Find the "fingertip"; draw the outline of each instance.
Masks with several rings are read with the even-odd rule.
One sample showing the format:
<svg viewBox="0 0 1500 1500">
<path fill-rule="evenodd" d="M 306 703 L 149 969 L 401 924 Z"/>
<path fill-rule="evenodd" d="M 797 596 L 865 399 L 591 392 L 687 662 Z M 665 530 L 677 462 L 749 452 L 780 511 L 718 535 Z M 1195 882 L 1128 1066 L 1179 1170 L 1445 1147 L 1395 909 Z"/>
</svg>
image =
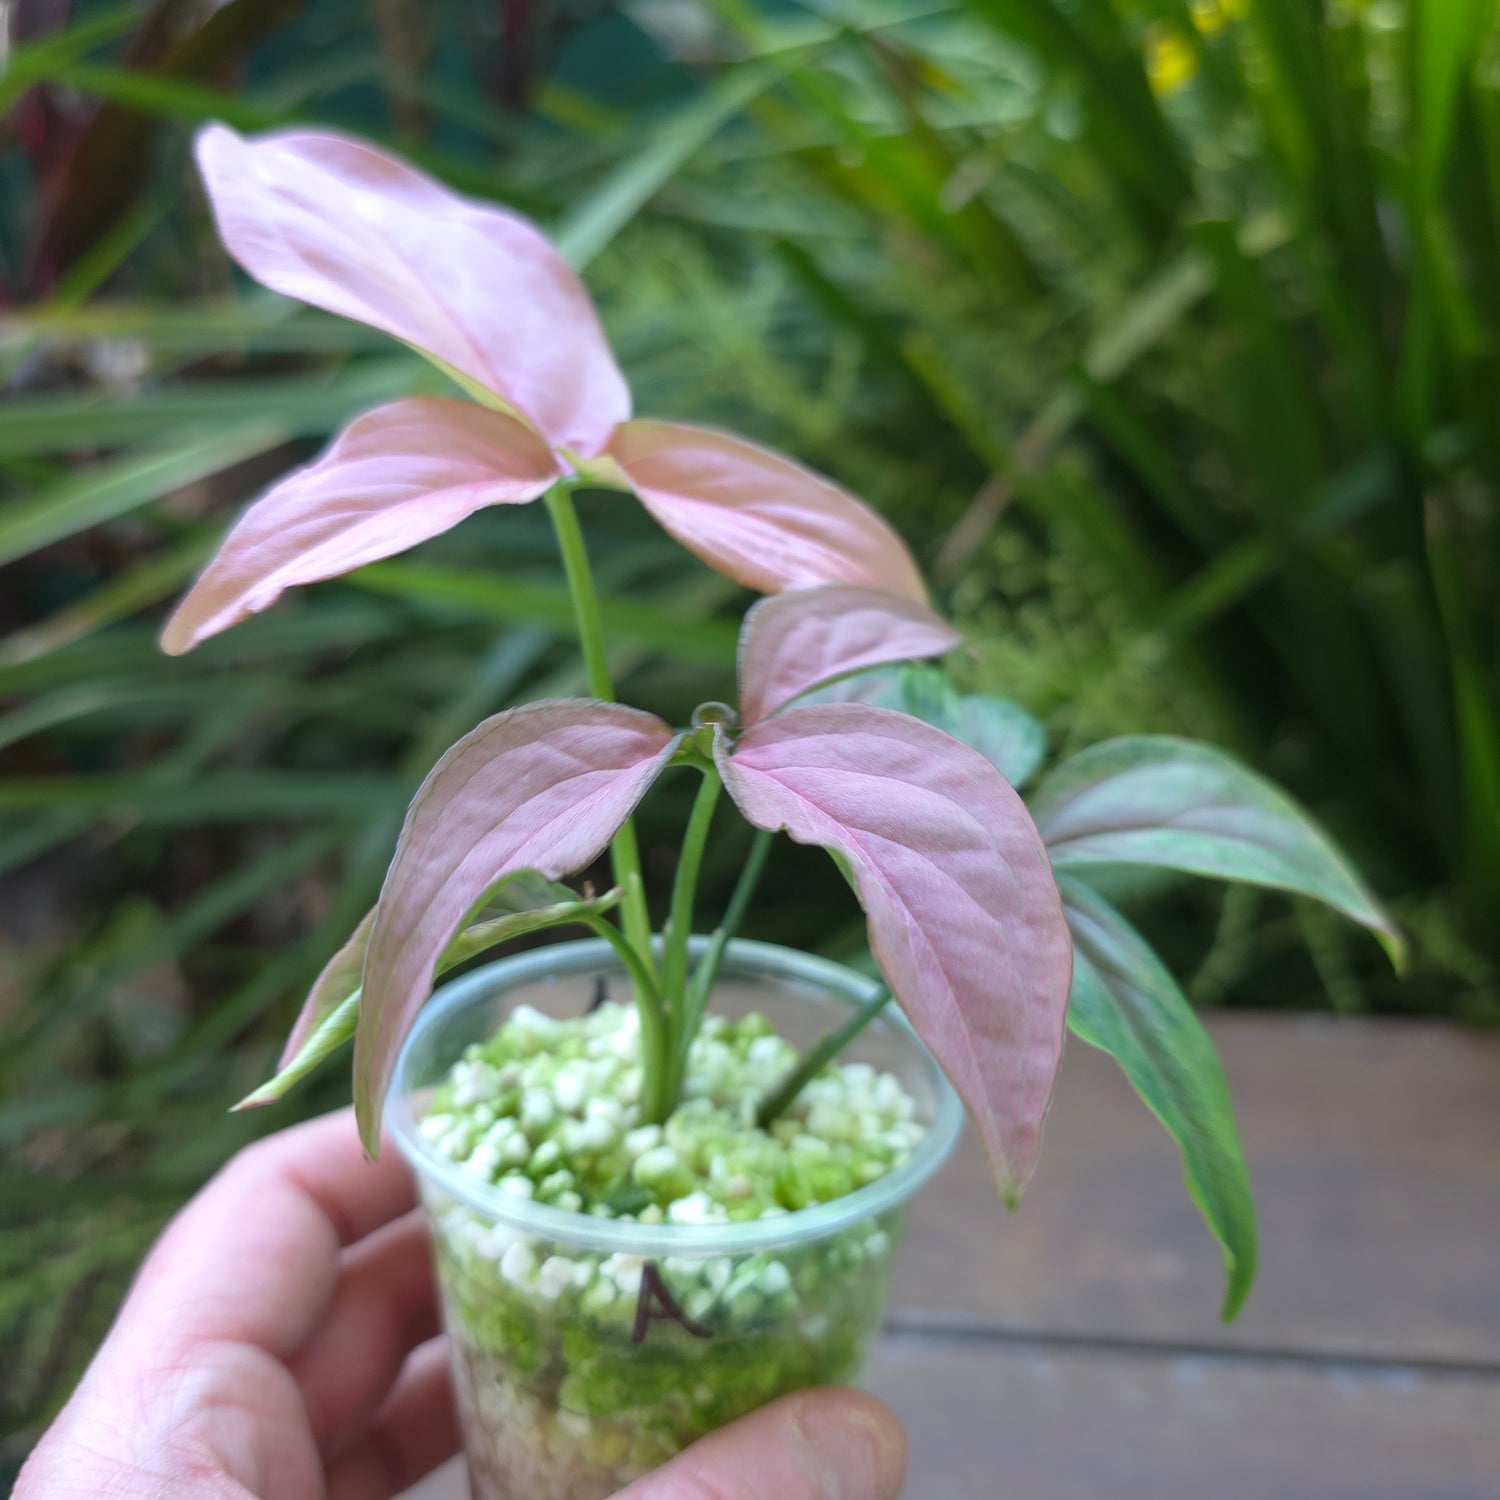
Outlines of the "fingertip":
<svg viewBox="0 0 1500 1500">
<path fill-rule="evenodd" d="M 788 1398 L 790 1425 L 807 1447 L 810 1455 L 834 1480 L 827 1491 L 841 1500 L 895 1500 L 901 1490 L 907 1467 L 907 1436 L 893 1412 L 879 1399 L 864 1391 L 828 1388 L 807 1391 Z"/>
<path fill-rule="evenodd" d="M 758 1409 L 700 1440 L 674 1459 L 621 1492 L 614 1500 L 719 1500 L 732 1494 L 736 1500 L 897 1500 L 906 1472 L 906 1439 L 894 1415 L 872 1395 L 845 1389 L 821 1388 L 794 1393 Z"/>
</svg>

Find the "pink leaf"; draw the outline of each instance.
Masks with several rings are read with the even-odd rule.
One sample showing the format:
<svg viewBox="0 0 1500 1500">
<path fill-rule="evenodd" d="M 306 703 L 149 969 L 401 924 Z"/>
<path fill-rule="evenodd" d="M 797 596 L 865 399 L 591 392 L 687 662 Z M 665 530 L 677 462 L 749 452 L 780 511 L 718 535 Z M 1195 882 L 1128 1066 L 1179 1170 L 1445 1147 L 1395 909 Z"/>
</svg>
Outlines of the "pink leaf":
<svg viewBox="0 0 1500 1500">
<path fill-rule="evenodd" d="M 557 445 L 591 456 L 601 450 L 612 428 L 629 414 L 629 395 L 580 279 L 532 224 L 511 212 L 461 197 L 417 170 L 356 139 L 324 131 L 286 131 L 246 140 L 220 124 L 201 131 L 196 148 L 222 240 L 250 275 L 275 291 L 377 328 L 440 361 L 497 396 Z"/>
<path fill-rule="evenodd" d="M 867 918 L 872 950 L 897 999 L 960 1093 L 978 1126 L 1002 1192 L 1013 1200 L 1033 1171 L 1062 1046 L 1071 966 L 1071 943 L 1045 849 L 1019 797 L 985 758 L 944 733 L 905 715 L 862 704 L 793 707 L 749 729 L 730 755 L 721 741 L 718 759 L 727 788 L 747 818 L 762 829 L 784 829 L 798 842 L 823 845 L 843 856 Z"/>
<path fill-rule="evenodd" d="M 167 624 L 162 637 L 163 650 L 176 655 L 272 604 L 286 588 L 343 574 L 372 561 L 398 553 L 443 532 L 483 506 L 531 500 L 556 479 L 556 465 L 544 443 L 522 423 L 500 413 L 457 400 L 408 399 L 377 408 L 356 419 L 314 464 L 292 474 L 246 511 Z"/>
<path fill-rule="evenodd" d="M 741 634 L 739 652 L 740 716 L 747 727 L 818 684 L 868 667 L 944 654 L 962 643 L 962 636 L 923 604 L 862 586 L 834 585 L 779 595 L 759 602 L 747 614 Z"/>
<path fill-rule="evenodd" d="M 669 533 L 715 569 L 766 594 L 833 583 L 861 584 L 918 600 L 927 597 L 916 565 L 900 538 L 873 510 L 828 480 L 771 451 L 718 431 L 667 422 L 633 421 L 622 425 L 610 440 L 609 454 L 648 510 Z"/>
<path fill-rule="evenodd" d="M 581 868 L 600 853 L 671 756 L 677 739 L 662 721 L 632 708 L 590 700 L 545 700 L 493 716 L 454 745 L 438 763 L 412 801 L 380 898 L 367 952 L 355 1050 L 355 1102 L 363 1138 L 372 1153 L 378 1145 L 380 1113 L 400 1044 L 429 992 L 437 962 L 477 902 L 501 878 L 514 870 L 533 869 L 549 880 Z"/>
</svg>

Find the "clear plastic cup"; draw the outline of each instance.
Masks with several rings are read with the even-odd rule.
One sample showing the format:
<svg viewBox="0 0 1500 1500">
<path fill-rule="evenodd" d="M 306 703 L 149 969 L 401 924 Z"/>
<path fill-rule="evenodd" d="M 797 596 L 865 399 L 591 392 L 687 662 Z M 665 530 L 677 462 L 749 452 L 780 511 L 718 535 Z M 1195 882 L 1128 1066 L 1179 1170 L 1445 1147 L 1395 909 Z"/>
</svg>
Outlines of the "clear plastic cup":
<svg viewBox="0 0 1500 1500">
<path fill-rule="evenodd" d="M 398 1062 L 387 1114 L 391 1134 L 414 1169 L 433 1240 L 473 1492 L 477 1500 L 603 1500 L 709 1431 L 786 1392 L 813 1385 L 855 1381 L 881 1319 L 889 1272 L 911 1195 L 941 1164 L 962 1130 L 962 1108 L 940 1070 L 894 1006 L 861 1033 L 842 1057 L 894 1073 L 914 1099 L 926 1133 L 911 1155 L 887 1175 L 835 1201 L 761 1220 L 723 1225 L 650 1225 L 600 1218 L 518 1198 L 460 1169 L 417 1129 L 434 1088 L 470 1044 L 489 1039 L 514 1007 L 524 1003 L 557 1018 L 582 1013 L 605 992 L 626 1001 L 629 987 L 615 953 L 603 940 L 546 947 L 485 966 L 443 986 L 418 1019 Z M 732 1019 L 758 1010 L 801 1051 L 873 994 L 873 981 L 839 965 L 771 944 L 732 942 L 709 1008 Z"/>
</svg>

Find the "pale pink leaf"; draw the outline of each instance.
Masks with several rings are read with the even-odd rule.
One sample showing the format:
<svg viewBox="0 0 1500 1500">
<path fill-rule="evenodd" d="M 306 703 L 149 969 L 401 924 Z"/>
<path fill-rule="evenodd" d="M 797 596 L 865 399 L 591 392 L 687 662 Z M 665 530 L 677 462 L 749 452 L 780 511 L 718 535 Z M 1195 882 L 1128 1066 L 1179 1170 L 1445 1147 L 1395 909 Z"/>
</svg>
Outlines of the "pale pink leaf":
<svg viewBox="0 0 1500 1500">
<path fill-rule="evenodd" d="M 410 807 L 381 893 L 367 951 L 355 1051 L 355 1101 L 363 1139 L 372 1153 L 378 1145 L 381 1108 L 401 1042 L 429 992 L 438 961 L 481 897 L 508 872 L 529 868 L 552 880 L 586 865 L 602 851 L 672 755 L 677 739 L 662 721 L 638 710 L 594 700 L 545 700 L 489 718 L 445 753 L 419 790 Z"/>
<path fill-rule="evenodd" d="M 223 125 L 211 125 L 198 135 L 198 158 L 224 245 L 249 274 L 273 290 L 382 330 L 436 359 L 497 397 L 536 426 L 552 444 L 592 455 L 601 450 L 612 428 L 629 415 L 629 395 L 582 282 L 534 225 L 514 213 L 462 197 L 419 171 L 362 141 L 327 131 L 291 130 L 245 140 Z"/>
<path fill-rule="evenodd" d="M 1071 966 L 1071 945 L 1059 895 L 1043 843 L 1018 795 L 983 756 L 940 731 L 901 713 L 857 704 L 792 707 L 748 730 L 731 754 L 722 740 L 718 760 L 728 790 L 746 817 L 761 829 L 784 829 L 798 842 L 826 846 L 842 856 L 866 914 L 872 950 L 894 994 L 970 1109 L 1004 1196 L 1014 1200 L 1032 1173 L 1062 1048 Z"/>
<path fill-rule="evenodd" d="M 637 420 L 622 425 L 610 440 L 609 456 L 661 526 L 714 569 L 766 594 L 833 583 L 861 584 L 917 600 L 927 598 L 920 574 L 907 548 L 890 526 L 864 503 L 826 479 L 776 453 L 722 432 L 682 424 Z"/>
<path fill-rule="evenodd" d="M 163 650 L 176 655 L 272 604 L 286 588 L 336 576 L 406 549 L 445 531 L 481 507 L 532 500 L 555 480 L 558 469 L 546 445 L 523 424 L 501 413 L 458 400 L 414 398 L 379 407 L 357 418 L 313 464 L 292 474 L 246 510 L 169 621 L 162 635 Z"/>
<path fill-rule="evenodd" d="M 786 593 L 760 601 L 748 612 L 741 632 L 739 651 L 739 704 L 741 719 L 747 726 L 767 716 L 797 696 L 825 682 L 873 666 L 941 655 L 961 644 L 963 639 L 950 625 L 920 602 L 861 586 L 835 585 Z"/>
</svg>

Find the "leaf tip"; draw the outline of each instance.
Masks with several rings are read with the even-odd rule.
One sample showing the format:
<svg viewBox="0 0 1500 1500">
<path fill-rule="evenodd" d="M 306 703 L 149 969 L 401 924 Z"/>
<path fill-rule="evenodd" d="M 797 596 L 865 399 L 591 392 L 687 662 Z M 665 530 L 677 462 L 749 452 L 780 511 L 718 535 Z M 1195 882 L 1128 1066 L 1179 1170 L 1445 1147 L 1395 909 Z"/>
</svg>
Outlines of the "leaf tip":
<svg viewBox="0 0 1500 1500">
<path fill-rule="evenodd" d="M 1254 1273 L 1242 1280 L 1231 1269 L 1220 1313 L 1221 1323 L 1227 1325 L 1235 1321 L 1242 1310 L 1249 1293 Z"/>
<path fill-rule="evenodd" d="M 1019 1179 L 1010 1172 L 1008 1166 L 991 1155 L 991 1170 L 998 1195 L 1007 1210 L 1012 1211 L 1018 1208 L 1026 1183 L 1024 1179 Z"/>
<path fill-rule="evenodd" d="M 163 627 L 158 638 L 158 647 L 164 654 L 175 657 L 186 654 L 195 643 L 192 634 L 182 625 L 179 610 L 174 612 Z"/>
<path fill-rule="evenodd" d="M 1409 946 L 1401 932 L 1392 924 L 1373 929 L 1375 937 L 1385 952 L 1397 976 L 1405 976 L 1408 971 L 1410 956 Z"/>
<path fill-rule="evenodd" d="M 194 134 L 193 143 L 194 155 L 205 174 L 209 171 L 212 158 L 223 150 L 246 144 L 243 137 L 222 121 L 212 120 L 202 124 Z"/>
<path fill-rule="evenodd" d="M 381 1147 L 381 1105 L 384 1094 L 373 1092 L 370 1088 L 357 1086 L 354 1099 L 357 1127 L 366 1158 L 373 1163 L 379 1158 Z"/>
<path fill-rule="evenodd" d="M 1256 1255 L 1253 1237 L 1245 1253 L 1237 1254 L 1224 1247 L 1225 1277 L 1224 1296 L 1220 1311 L 1221 1322 L 1226 1325 L 1234 1322 L 1242 1310 L 1254 1283 L 1256 1272 Z"/>
</svg>

